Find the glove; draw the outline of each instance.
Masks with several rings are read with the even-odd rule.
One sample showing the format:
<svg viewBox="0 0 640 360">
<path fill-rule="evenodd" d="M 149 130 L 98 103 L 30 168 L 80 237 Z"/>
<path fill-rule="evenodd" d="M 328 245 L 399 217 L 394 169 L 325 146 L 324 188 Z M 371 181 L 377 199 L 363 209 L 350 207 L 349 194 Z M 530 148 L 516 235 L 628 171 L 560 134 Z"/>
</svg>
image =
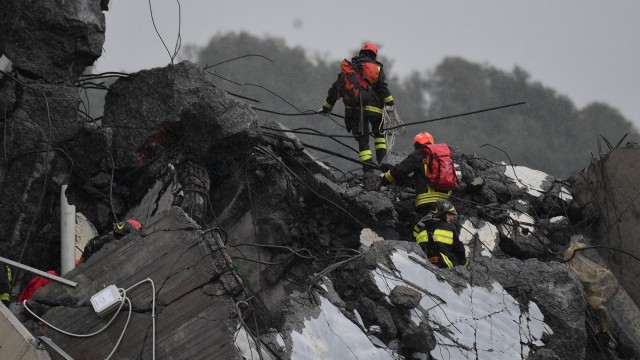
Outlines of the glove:
<svg viewBox="0 0 640 360">
<path fill-rule="evenodd" d="M 395 106 L 393 105 L 385 105 L 385 107 L 384 108 L 386 112 L 393 112 L 395 110 Z"/>
</svg>

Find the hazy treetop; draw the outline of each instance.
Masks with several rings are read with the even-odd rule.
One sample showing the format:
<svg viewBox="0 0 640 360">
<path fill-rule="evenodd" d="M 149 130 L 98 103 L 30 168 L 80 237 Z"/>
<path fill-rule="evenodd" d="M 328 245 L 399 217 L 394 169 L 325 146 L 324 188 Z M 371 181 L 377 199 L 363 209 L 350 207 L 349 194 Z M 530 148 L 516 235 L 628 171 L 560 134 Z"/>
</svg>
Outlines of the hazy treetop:
<svg viewBox="0 0 640 360">
<path fill-rule="evenodd" d="M 389 6 L 389 2 L 353 0 L 347 3 L 333 0 L 320 2 L 247 0 L 238 2 L 213 2 L 205 0 L 181 1 L 181 38 L 183 44 L 205 45 L 214 33 L 244 30 L 256 35 L 270 35 L 284 38 L 289 45 L 296 46 L 333 58 L 346 57 L 366 39 L 380 43 L 381 53 L 394 60 L 393 68 L 395 75 L 404 75 L 413 70 L 431 69 L 446 56 L 457 56 L 510 71 L 516 65 L 528 70 L 534 80 L 539 80 L 566 95 L 581 107 L 592 101 L 603 101 L 621 110 L 622 114 L 640 128 L 640 103 L 636 98 L 640 90 L 640 68 L 636 57 L 640 54 L 640 43 L 637 39 L 640 27 L 637 17 L 640 12 L 640 1 L 621 0 L 614 3 L 595 0 L 582 0 L 519 2 L 487 0 L 481 2 L 441 1 L 401 1 Z M 104 56 L 98 61 L 96 71 L 132 71 L 168 64 L 169 58 L 152 25 L 148 1 L 124 2 L 115 0 L 107 14 L 107 37 Z M 155 22 L 169 49 L 173 49 L 178 29 L 178 1 L 154 0 L 152 4 Z"/>
</svg>

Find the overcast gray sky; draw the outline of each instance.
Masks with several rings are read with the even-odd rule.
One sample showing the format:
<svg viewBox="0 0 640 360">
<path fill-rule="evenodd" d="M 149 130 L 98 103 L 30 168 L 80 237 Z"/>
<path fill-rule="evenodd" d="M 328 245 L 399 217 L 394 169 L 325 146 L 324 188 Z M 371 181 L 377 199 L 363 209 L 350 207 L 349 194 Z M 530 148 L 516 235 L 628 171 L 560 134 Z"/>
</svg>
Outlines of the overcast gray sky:
<svg viewBox="0 0 640 360">
<path fill-rule="evenodd" d="M 488 64 L 507 71 L 518 65 L 527 71 L 531 78 L 569 97 L 579 109 L 591 101 L 603 101 L 620 110 L 622 114 L 640 129 L 640 0 L 530 0 L 484 0 L 480 1 L 436 0 L 367 1 L 241 0 L 229 1 L 181 0 L 181 28 L 182 44 L 205 45 L 216 32 L 245 31 L 258 36 L 268 35 L 285 39 L 288 45 L 303 47 L 312 53 L 317 52 L 339 59 L 348 56 L 366 40 L 378 43 L 381 54 L 393 60 L 392 75 L 404 76 L 413 70 L 433 69 L 445 56 L 460 56 L 471 61 Z M 166 65 L 170 58 L 152 26 L 148 0 L 111 0 L 110 10 L 106 12 L 107 24 L 105 51 L 96 64 L 96 71 L 132 71 Z M 173 50 L 178 30 L 178 5 L 176 0 L 151 0 L 155 22 L 168 47 Z"/>
</svg>

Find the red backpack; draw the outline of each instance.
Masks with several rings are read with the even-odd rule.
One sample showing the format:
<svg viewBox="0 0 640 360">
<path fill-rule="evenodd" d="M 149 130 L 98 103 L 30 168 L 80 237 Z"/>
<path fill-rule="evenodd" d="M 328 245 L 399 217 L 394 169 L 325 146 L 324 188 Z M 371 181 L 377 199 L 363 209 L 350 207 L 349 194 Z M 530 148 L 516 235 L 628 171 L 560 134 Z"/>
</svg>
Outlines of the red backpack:
<svg viewBox="0 0 640 360">
<path fill-rule="evenodd" d="M 425 153 L 425 172 L 430 186 L 439 191 L 447 191 L 452 190 L 458 187 L 458 183 L 454 164 L 451 158 L 451 153 L 447 144 L 426 144 L 422 146 Z"/>
<path fill-rule="evenodd" d="M 345 102 L 358 102 L 361 95 L 365 101 L 371 92 L 371 85 L 378 81 L 380 69 L 376 63 L 369 61 L 349 62 L 348 60 L 344 59 L 341 66 L 342 83 L 341 85 L 342 89 L 341 94 Z"/>
</svg>

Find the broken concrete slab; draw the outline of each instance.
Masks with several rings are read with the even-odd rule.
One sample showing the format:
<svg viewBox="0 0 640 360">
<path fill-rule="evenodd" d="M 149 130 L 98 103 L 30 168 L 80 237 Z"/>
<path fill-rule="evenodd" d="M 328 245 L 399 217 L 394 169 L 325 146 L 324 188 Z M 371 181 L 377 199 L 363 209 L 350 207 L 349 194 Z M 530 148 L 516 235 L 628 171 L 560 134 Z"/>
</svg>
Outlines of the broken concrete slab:
<svg viewBox="0 0 640 360">
<path fill-rule="evenodd" d="M 13 63 L 13 67 L 27 77 L 44 79 L 49 82 L 75 82 L 79 75 L 101 55 L 105 37 L 105 17 L 99 0 L 77 0 L 60 3 L 44 2 L 29 0 L 8 0 L 3 2 L 0 18 L 0 54 L 4 53 Z"/>
<path fill-rule="evenodd" d="M 121 166 L 136 166 L 145 139 L 153 132 L 158 130 L 158 136 L 163 135 L 162 126 L 167 125 L 171 126 L 171 131 L 177 132 L 182 151 L 199 156 L 210 162 L 226 161 L 228 157 L 241 158 L 256 144 L 259 134 L 255 113 L 248 105 L 233 99 L 214 85 L 214 76 L 189 61 L 183 62 L 165 67 L 141 71 L 124 78 L 119 78 L 110 88 L 105 101 L 103 126 L 113 130 L 113 140 L 112 147 L 115 161 Z"/>
<path fill-rule="evenodd" d="M 97 317 L 89 304 L 90 297 L 106 286 L 112 284 L 125 289 L 134 311 L 125 337 L 116 354 L 139 354 L 143 357 L 149 357 L 152 351 L 151 308 L 155 302 L 156 324 L 156 352 L 158 357 L 172 357 L 196 359 L 239 358 L 237 350 L 233 345 L 233 337 L 238 323 L 234 302 L 227 286 L 224 295 L 217 296 L 203 290 L 205 286 L 221 282 L 230 271 L 224 263 L 217 260 L 223 249 L 213 250 L 202 232 L 193 228 L 195 224 L 178 208 L 174 208 L 156 217 L 156 222 L 149 224 L 142 236 L 129 236 L 106 245 L 86 262 L 70 272 L 68 277 L 78 282 L 78 289 L 71 289 L 56 285 L 50 285 L 37 292 L 30 307 L 38 303 L 43 318 L 58 327 L 74 333 L 87 333 L 103 327 L 106 321 Z M 90 338 L 80 339 L 67 336 L 39 326 L 34 322 L 26 322 L 35 334 L 47 334 L 62 348 L 75 358 L 100 358 L 110 352 L 124 326 L 125 318 L 121 314 L 111 327 L 102 333 Z M 151 279 L 155 285 L 155 293 L 149 284 L 144 283 L 146 279 Z"/>
<path fill-rule="evenodd" d="M 586 306 L 581 286 L 575 275 L 559 263 L 543 263 L 537 260 L 520 261 L 516 260 L 479 259 L 468 268 L 458 266 L 454 271 L 435 268 L 427 262 L 425 256 L 416 244 L 402 242 L 387 241 L 374 243 L 363 260 L 362 270 L 352 277 L 345 273 L 337 274 L 338 292 L 344 292 L 344 287 L 356 286 L 367 292 L 368 296 L 379 306 L 386 303 L 385 299 L 396 285 L 405 284 L 423 294 L 421 305 L 436 336 L 436 346 L 431 355 L 436 356 L 442 351 L 449 353 L 455 350 L 457 355 L 452 354 L 452 359 L 490 351 L 492 358 L 526 358 L 528 353 L 539 347 L 549 348 L 562 359 L 582 359 L 587 332 L 584 327 L 584 310 Z M 501 308 L 505 317 L 513 316 L 512 310 L 523 311 L 522 315 L 516 317 L 513 323 L 508 319 L 499 320 Z M 491 325 L 487 327 L 480 324 L 484 311 L 491 312 Z M 483 329 L 482 335 L 479 331 L 475 337 L 464 329 L 467 325 L 472 329 Z M 549 289 L 546 279 L 554 279 L 554 290 Z M 464 325 L 469 316 L 475 319 L 473 324 Z M 523 338 L 520 332 L 525 327 L 530 332 Z M 467 354 L 464 349 L 476 349 Z M 526 317 L 528 324 L 521 323 Z M 523 348 L 522 339 L 527 339 Z M 358 308 L 360 313 L 367 310 Z M 453 344 L 465 344 L 458 347 Z"/>
<path fill-rule="evenodd" d="M 581 208 L 589 208 L 593 219 L 593 227 L 584 229 L 586 235 L 593 239 L 593 244 L 608 246 L 627 252 L 640 258 L 640 249 L 637 241 L 640 228 L 640 146 L 631 144 L 627 147 L 616 149 L 590 164 L 588 168 L 572 177 L 571 184 L 575 197 Z M 640 261 L 629 261 L 628 255 L 619 252 L 600 249 L 603 258 L 608 259 L 607 265 L 614 273 L 636 304 L 640 304 L 640 279 L 637 275 L 640 271 Z"/>
</svg>

